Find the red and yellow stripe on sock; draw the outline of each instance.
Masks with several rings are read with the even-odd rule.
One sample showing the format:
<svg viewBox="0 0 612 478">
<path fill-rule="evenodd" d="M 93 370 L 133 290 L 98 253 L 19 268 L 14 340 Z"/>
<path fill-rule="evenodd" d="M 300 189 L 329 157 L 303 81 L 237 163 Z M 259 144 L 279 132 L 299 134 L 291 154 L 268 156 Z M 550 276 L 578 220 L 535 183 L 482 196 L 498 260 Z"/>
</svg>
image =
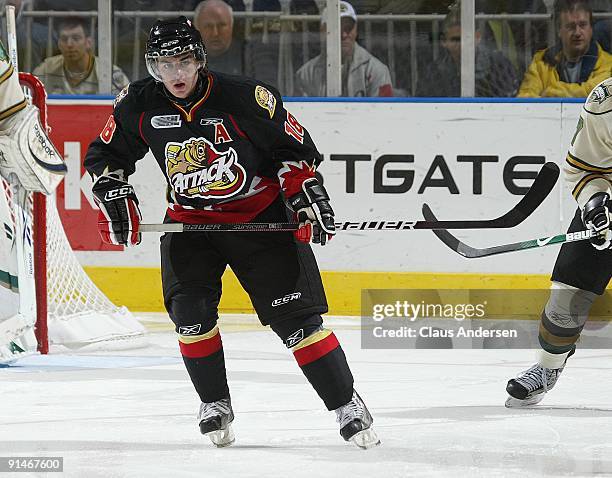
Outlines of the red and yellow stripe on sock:
<svg viewBox="0 0 612 478">
<path fill-rule="evenodd" d="M 222 345 L 221 337 L 218 326 L 215 326 L 212 330 L 204 334 L 191 336 L 181 335 L 178 336 L 180 350 L 182 355 L 189 358 L 201 358 L 209 356 L 223 348 Z"/>
<path fill-rule="evenodd" d="M 292 349 L 295 358 L 299 366 L 302 367 L 319 359 L 339 347 L 339 343 L 334 333 L 330 330 L 323 329 L 311 335 L 303 340 Z"/>
</svg>

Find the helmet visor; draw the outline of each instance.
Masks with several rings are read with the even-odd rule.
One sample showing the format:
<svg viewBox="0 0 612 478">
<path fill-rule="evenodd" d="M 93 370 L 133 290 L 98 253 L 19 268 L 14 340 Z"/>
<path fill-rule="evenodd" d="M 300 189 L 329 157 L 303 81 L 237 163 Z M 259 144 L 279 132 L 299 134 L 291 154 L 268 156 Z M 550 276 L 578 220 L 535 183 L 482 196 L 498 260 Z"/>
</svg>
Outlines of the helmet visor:
<svg viewBox="0 0 612 478">
<path fill-rule="evenodd" d="M 190 77 L 196 74 L 203 67 L 203 63 L 197 60 L 193 54 L 183 54 L 175 56 L 147 58 L 147 67 L 149 72 L 154 79 L 161 82 L 168 81 L 172 81 L 184 77 Z"/>
</svg>

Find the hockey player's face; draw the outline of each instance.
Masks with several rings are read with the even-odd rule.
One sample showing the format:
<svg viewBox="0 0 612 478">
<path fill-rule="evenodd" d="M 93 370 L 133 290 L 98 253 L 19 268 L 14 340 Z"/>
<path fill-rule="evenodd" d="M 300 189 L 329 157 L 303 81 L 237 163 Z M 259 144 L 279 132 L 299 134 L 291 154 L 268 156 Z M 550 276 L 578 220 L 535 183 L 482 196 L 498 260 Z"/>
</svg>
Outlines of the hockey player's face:
<svg viewBox="0 0 612 478">
<path fill-rule="evenodd" d="M 188 53 L 174 57 L 161 57 L 158 61 L 158 68 L 163 84 L 172 95 L 178 98 L 187 98 L 193 91 L 197 83 L 198 71 L 198 63 L 192 54 Z"/>
<path fill-rule="evenodd" d="M 587 52 L 592 38 L 593 32 L 589 13 L 582 10 L 576 10 L 574 11 L 567 11 L 561 12 L 560 19 L 560 23 L 559 36 L 561 40 L 564 54 L 568 60 L 576 61 Z"/>
</svg>

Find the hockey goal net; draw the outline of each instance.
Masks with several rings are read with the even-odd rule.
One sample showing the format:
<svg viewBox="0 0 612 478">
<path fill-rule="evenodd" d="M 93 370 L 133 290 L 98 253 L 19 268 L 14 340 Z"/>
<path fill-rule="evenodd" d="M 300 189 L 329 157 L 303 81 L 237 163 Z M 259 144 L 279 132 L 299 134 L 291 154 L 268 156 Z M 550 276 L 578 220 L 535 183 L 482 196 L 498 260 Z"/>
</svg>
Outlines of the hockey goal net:
<svg viewBox="0 0 612 478">
<path fill-rule="evenodd" d="M 32 220 L 25 222 L 31 224 L 34 247 L 34 277 L 36 297 L 36 337 L 40 353 L 47 353 L 50 345 L 61 345 L 72 349 L 97 344 L 104 348 L 130 348 L 144 345 L 145 329 L 125 307 L 117 307 L 101 292 L 84 271 L 70 245 L 62 225 L 54 197 L 36 193 L 30 194 L 23 209 L 32 215 Z M 33 75 L 20 73 L 19 79 L 26 95 L 39 109 L 43 126 L 47 127 L 46 95 L 42 83 Z M 14 190 L 3 177 L 4 190 L 10 205 L 14 199 Z"/>
</svg>

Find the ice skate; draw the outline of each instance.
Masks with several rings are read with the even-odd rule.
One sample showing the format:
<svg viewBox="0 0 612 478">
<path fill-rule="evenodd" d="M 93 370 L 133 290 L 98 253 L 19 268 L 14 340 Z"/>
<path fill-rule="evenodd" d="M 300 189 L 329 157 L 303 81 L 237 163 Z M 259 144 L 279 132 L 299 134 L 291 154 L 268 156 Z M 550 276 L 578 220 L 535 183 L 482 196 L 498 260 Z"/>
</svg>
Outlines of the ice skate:
<svg viewBox="0 0 612 478">
<path fill-rule="evenodd" d="M 355 390 L 353 393 L 351 401 L 335 410 L 337 417 L 337 421 L 340 425 L 340 435 L 347 441 L 351 441 L 360 448 L 367 449 L 380 444 L 380 440 L 372 427 L 373 419 L 366 406 Z"/>
<path fill-rule="evenodd" d="M 508 408 L 518 408 L 537 404 L 543 399 L 547 391 L 553 388 L 565 366 L 567 359 L 575 352 L 572 349 L 566 356 L 560 367 L 556 368 L 548 368 L 538 363 L 534 365 L 514 379 L 509 380 L 506 389 L 509 395 L 504 405 Z"/>
<path fill-rule="evenodd" d="M 199 426 L 201 433 L 209 437 L 213 444 L 218 447 L 223 447 L 231 445 L 235 440 L 234 434 L 231 425 L 233 421 L 234 417 L 230 399 L 228 398 L 214 402 L 206 403 L 201 403 L 198 416 Z"/>
</svg>

